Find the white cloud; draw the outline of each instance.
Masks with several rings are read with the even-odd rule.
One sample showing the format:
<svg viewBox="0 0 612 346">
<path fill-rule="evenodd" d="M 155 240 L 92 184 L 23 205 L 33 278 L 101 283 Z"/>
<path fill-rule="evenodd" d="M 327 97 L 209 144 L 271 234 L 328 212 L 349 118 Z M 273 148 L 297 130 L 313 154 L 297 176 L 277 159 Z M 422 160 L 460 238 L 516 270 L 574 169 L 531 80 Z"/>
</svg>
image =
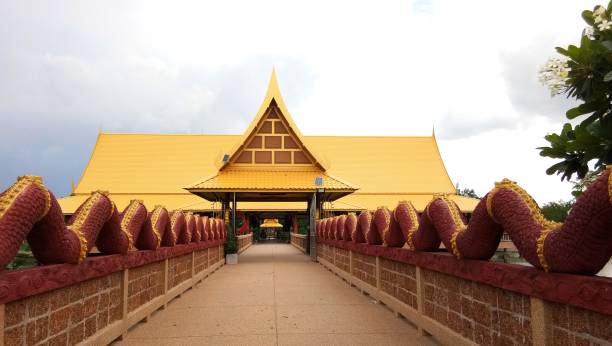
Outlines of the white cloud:
<svg viewBox="0 0 612 346">
<path fill-rule="evenodd" d="M 517 182 L 520 186 L 527 190 L 541 204 L 550 201 L 569 198 L 571 191 L 571 185 L 567 183 L 560 183 L 559 178 L 555 176 L 548 176 L 544 173 L 547 168 L 555 162 L 551 159 L 540 157 L 536 148 L 545 144 L 542 134 L 546 133 L 552 124 L 545 118 L 539 118 L 530 122 L 529 126 L 509 129 L 499 129 L 482 133 L 472 137 L 439 141 L 439 147 L 450 175 L 454 182 L 459 184 L 461 188 L 472 187 L 481 197 L 494 187 L 494 182 L 507 178 Z"/>
<path fill-rule="evenodd" d="M 542 145 L 544 134 L 560 129 L 564 110 L 572 104 L 562 98 L 549 99 L 547 91 L 537 83 L 537 69 L 558 46 L 576 42 L 584 25 L 580 17 L 581 10 L 595 6 L 596 1 L 543 0 L 491 1 L 416 0 L 412 1 L 321 1 L 297 2 L 273 0 L 253 1 L 94 1 L 65 1 L 51 3 L 30 1 L 0 2 L 0 119 L 9 125 L 0 130 L 0 146 L 8 146 L 14 132 L 27 127 L 34 135 L 16 140 L 29 148 L 62 147 L 64 157 L 78 163 L 67 167 L 40 168 L 43 175 L 56 175 L 55 189 L 68 193 L 68 178 L 78 178 L 99 127 L 111 131 L 168 132 L 242 132 L 261 103 L 271 68 L 275 64 L 288 107 L 304 134 L 429 135 L 434 124 L 451 178 L 484 194 L 494 181 L 506 176 L 522 182 L 539 202 L 569 197 L 569 185 L 543 173 L 551 161 L 540 158 L 535 147 Z M 37 168 L 35 149 L 24 162 L 4 153 L 15 168 L 0 176 L 1 185 L 7 185 L 19 169 Z M 76 152 L 64 137 L 76 132 L 86 140 Z M 32 129 L 31 123 L 53 124 L 53 137 L 45 130 Z"/>
</svg>

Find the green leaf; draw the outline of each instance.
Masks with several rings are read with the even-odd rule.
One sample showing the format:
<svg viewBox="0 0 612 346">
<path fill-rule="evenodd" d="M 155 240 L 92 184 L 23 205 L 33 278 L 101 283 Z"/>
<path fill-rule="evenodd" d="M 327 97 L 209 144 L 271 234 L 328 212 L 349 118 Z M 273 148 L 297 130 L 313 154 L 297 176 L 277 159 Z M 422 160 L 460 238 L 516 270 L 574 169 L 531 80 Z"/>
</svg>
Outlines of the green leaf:
<svg viewBox="0 0 612 346">
<path fill-rule="evenodd" d="M 600 115 L 596 112 L 588 117 L 588 118 L 583 121 L 582 121 L 581 125 L 585 125 L 586 126 L 594 122 L 599 116 Z"/>
<path fill-rule="evenodd" d="M 581 53 L 580 48 L 576 47 L 578 46 L 571 45 L 565 49 L 560 47 L 556 47 L 557 52 L 570 58 L 576 61 L 581 61 Z"/>
<path fill-rule="evenodd" d="M 612 41 L 606 40 L 608 41 L 605 41 L 601 42 L 601 45 L 605 47 L 608 51 L 612 50 Z"/>
<path fill-rule="evenodd" d="M 612 81 L 612 71 L 608 71 L 610 72 L 607 72 L 603 79 L 605 83 L 606 82 Z"/>
<path fill-rule="evenodd" d="M 582 12 L 582 17 L 587 24 L 592 25 L 594 24 L 593 16 L 593 12 L 589 10 L 586 10 Z"/>
<path fill-rule="evenodd" d="M 593 103 L 584 103 L 586 104 L 582 104 L 577 107 L 571 109 L 566 112 L 566 117 L 569 119 L 573 119 L 579 116 L 586 114 L 591 113 L 597 110 L 598 109 L 597 104 Z"/>
<path fill-rule="evenodd" d="M 563 162 L 555 164 L 547 169 L 546 172 L 547 175 L 552 175 L 556 173 L 557 171 L 561 171 L 565 170 L 566 166 L 567 165 Z"/>
<path fill-rule="evenodd" d="M 568 56 L 569 58 L 570 54 L 566 49 L 560 47 L 556 47 L 555 49 L 558 53 L 562 55 L 567 56 Z"/>
</svg>

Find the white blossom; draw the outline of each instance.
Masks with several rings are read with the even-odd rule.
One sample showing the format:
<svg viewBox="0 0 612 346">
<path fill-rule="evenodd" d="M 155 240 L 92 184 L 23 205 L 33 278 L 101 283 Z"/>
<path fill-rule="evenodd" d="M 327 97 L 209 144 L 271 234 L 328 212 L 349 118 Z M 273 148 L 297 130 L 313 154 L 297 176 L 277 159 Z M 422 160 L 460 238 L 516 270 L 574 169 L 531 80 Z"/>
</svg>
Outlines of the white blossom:
<svg viewBox="0 0 612 346">
<path fill-rule="evenodd" d="M 539 75 L 539 82 L 548 87 L 551 93 L 551 97 L 562 93 L 566 90 L 567 84 L 566 84 L 568 75 L 570 70 L 566 58 L 550 58 L 545 65 L 540 68 Z"/>
<path fill-rule="evenodd" d="M 601 32 L 602 31 L 608 30 L 612 28 L 612 21 L 609 21 L 605 19 L 603 19 L 599 25 L 598 23 L 598 28 Z"/>
<path fill-rule="evenodd" d="M 601 6 L 597 6 L 593 12 L 594 17 L 593 19 L 595 24 L 597 24 L 607 19 L 606 16 L 606 11 L 605 7 Z"/>
<path fill-rule="evenodd" d="M 592 40 L 595 39 L 594 33 L 595 35 L 594 28 L 590 26 L 587 26 L 583 31 L 583 35 L 587 37 Z"/>
</svg>

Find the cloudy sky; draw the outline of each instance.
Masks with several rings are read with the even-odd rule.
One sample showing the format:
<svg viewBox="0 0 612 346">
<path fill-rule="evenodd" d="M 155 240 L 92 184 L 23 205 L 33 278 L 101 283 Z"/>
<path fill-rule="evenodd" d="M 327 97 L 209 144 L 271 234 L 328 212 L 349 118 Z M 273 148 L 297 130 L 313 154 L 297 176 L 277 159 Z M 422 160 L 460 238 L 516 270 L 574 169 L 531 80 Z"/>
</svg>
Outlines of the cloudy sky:
<svg viewBox="0 0 612 346">
<path fill-rule="evenodd" d="M 434 127 L 449 174 L 462 187 L 474 187 L 479 195 L 487 192 L 496 180 L 507 177 L 519 182 L 540 202 L 570 198 L 571 185 L 543 172 L 553 161 L 541 158 L 535 148 L 544 144 L 543 135 L 560 129 L 570 102 L 563 97 L 552 98 L 537 80 L 537 70 L 554 51 L 553 47 L 577 42 L 584 26 L 579 13 L 599 2 L 559 0 L 471 1 L 433 0 L 391 1 L 37 1 L 0 1 L 0 189 L 8 187 L 19 174 L 39 174 L 57 195 L 69 194 L 71 181 L 77 182 L 88 160 L 98 132 L 193 133 L 242 133 L 259 107 L 273 65 L 276 69 L 286 102 L 297 124 L 305 135 L 430 135 Z"/>
</svg>

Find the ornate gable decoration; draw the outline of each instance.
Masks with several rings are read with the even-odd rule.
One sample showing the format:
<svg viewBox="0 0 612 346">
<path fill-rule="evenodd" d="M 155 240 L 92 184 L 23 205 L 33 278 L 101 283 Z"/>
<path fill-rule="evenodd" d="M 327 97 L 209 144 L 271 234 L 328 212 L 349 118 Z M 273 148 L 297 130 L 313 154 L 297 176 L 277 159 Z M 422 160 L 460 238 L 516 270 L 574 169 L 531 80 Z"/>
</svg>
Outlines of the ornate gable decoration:
<svg viewBox="0 0 612 346">
<path fill-rule="evenodd" d="M 236 153 L 230 160 L 230 164 L 243 165 L 268 165 L 272 164 L 277 165 L 313 165 L 314 159 L 301 142 L 293 132 L 290 127 L 274 99 L 273 99 L 264 116 L 251 135 L 247 137 L 245 144 L 242 150 Z"/>
<path fill-rule="evenodd" d="M 264 100 L 256 116 L 235 149 L 225 156 L 225 160 L 219 170 L 223 170 L 229 166 L 241 167 L 246 166 L 263 167 L 272 165 L 295 166 L 299 167 L 314 166 L 324 171 L 326 170 L 321 160 L 312 152 L 307 149 L 300 131 L 294 123 L 283 101 L 277 81 L 275 72 L 273 71 Z"/>
</svg>

